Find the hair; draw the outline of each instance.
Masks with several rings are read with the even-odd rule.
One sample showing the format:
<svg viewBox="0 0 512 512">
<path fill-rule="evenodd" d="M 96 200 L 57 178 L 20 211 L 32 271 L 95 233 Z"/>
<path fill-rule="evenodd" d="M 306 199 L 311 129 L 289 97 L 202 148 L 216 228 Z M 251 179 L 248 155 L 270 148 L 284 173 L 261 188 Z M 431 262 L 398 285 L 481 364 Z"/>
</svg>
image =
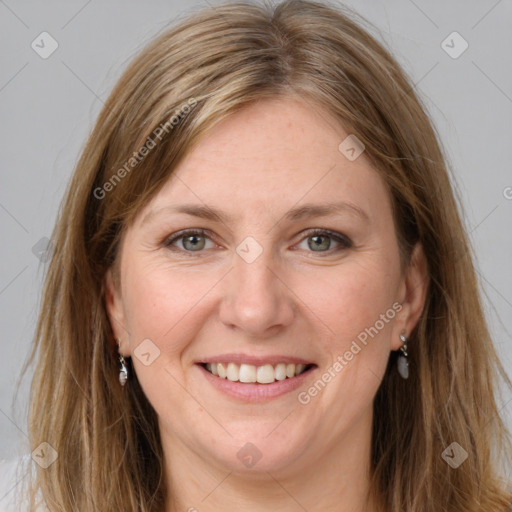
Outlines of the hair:
<svg viewBox="0 0 512 512">
<path fill-rule="evenodd" d="M 310 1 L 290 0 L 274 6 L 238 2 L 202 9 L 159 35 L 130 63 L 108 98 L 81 154 L 61 207 L 52 238 L 54 248 L 45 279 L 40 313 L 28 365 L 36 361 L 30 396 L 29 433 L 33 448 L 44 439 L 58 451 L 58 461 L 45 470 L 38 468 L 32 486 L 31 503 L 40 491 L 50 511 L 82 512 L 132 510 L 162 512 L 167 495 L 157 417 L 133 373 L 128 386 L 120 387 L 116 345 L 105 307 L 105 274 L 113 267 L 118 285 L 118 257 L 123 234 L 143 207 L 157 193 L 201 137 L 222 120 L 257 100 L 295 96 L 323 112 L 364 143 L 366 156 L 389 190 L 402 262 L 409 264 L 413 247 L 420 243 L 426 256 L 429 278 L 425 308 L 409 340 L 410 377 L 406 382 L 393 371 L 397 353 L 392 351 L 385 375 L 375 398 L 371 454 L 371 492 L 378 496 L 386 512 L 503 512 L 511 502 L 511 490 L 504 478 L 501 457 L 510 450 L 510 437 L 497 406 L 499 377 L 511 385 L 494 349 L 484 314 L 470 246 L 463 224 L 460 201 L 452 188 L 445 151 L 412 82 L 366 21 L 348 9 Z M 455 471 L 440 456 L 455 441 L 468 453 L 468 460 Z"/>
</svg>

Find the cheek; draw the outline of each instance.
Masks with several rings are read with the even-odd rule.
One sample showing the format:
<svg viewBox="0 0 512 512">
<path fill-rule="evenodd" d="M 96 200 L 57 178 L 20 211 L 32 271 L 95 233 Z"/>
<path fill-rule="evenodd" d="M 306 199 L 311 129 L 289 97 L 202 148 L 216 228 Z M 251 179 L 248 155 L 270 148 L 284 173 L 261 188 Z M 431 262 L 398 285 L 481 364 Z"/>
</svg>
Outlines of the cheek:
<svg viewBox="0 0 512 512">
<path fill-rule="evenodd" d="M 193 336 L 194 325 L 198 323 L 193 321 L 201 311 L 201 303 L 220 278 L 216 274 L 173 268 L 164 261 L 146 263 L 142 261 L 126 267 L 125 272 L 126 277 L 125 314 L 127 325 L 127 329 L 130 333 L 132 349 L 144 339 L 148 338 L 168 354 L 175 354 L 183 349 L 181 340 L 186 340 Z"/>
<path fill-rule="evenodd" d="M 332 274 L 315 283 L 316 293 L 310 295 L 312 309 L 329 329 L 329 335 L 318 337 L 318 342 L 322 344 L 322 350 L 328 357 L 315 382 L 300 395 L 301 404 L 310 403 L 306 407 L 311 418 L 316 417 L 319 422 L 328 417 L 328 426 L 322 436 L 334 443 L 336 436 L 368 413 L 385 372 L 390 352 L 391 329 L 398 307 L 393 307 L 399 278 L 399 267 L 396 262 L 390 261 L 379 252 L 351 262 L 332 270 Z"/>
<path fill-rule="evenodd" d="M 184 369 L 182 365 L 182 355 L 201 324 L 198 317 L 201 313 L 201 299 L 206 295 L 213 285 L 207 274 L 181 272 L 175 268 L 170 268 L 166 261 L 150 262 L 142 260 L 129 262 L 124 269 L 125 281 L 123 285 L 125 304 L 125 314 L 134 370 L 147 398 L 155 408 L 160 416 L 172 415 L 171 405 L 183 401 L 182 385 L 176 383 L 184 382 Z M 140 354 L 150 353 L 150 365 L 146 363 Z"/>
<path fill-rule="evenodd" d="M 311 308 L 327 328 L 325 337 L 320 338 L 323 348 L 333 361 L 350 351 L 356 353 L 351 364 L 358 361 L 372 362 L 376 369 L 381 369 L 386 362 L 389 355 L 392 327 L 398 311 L 401 307 L 395 301 L 400 277 L 398 263 L 384 257 L 375 255 L 366 259 L 360 259 L 334 269 L 323 277 L 314 281 L 316 292 L 312 293 L 309 287 L 309 298 L 304 301 L 311 304 Z M 352 354 L 347 354 L 346 359 L 351 358 Z"/>
</svg>

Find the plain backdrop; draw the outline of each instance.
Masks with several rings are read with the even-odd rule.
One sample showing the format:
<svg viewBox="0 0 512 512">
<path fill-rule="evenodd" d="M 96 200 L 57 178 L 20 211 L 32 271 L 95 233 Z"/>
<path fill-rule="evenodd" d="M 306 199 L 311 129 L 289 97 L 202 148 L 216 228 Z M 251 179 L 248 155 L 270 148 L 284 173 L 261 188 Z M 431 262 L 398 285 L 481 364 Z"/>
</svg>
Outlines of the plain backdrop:
<svg viewBox="0 0 512 512">
<path fill-rule="evenodd" d="M 50 235 L 62 197 L 86 138 L 107 96 L 128 62 L 153 36 L 188 13 L 213 2 L 157 0 L 142 1 L 56 0 L 0 0 L 0 148 L 1 174 L 0 203 L 1 251 L 0 284 L 0 458 L 10 458 L 31 450 L 27 443 L 25 414 L 30 373 L 22 384 L 15 407 L 12 403 L 17 380 L 32 339 L 39 306 L 42 281 L 47 264 L 41 256 Z M 512 46 L 512 2 L 505 0 L 454 1 L 386 0 L 344 1 L 378 27 L 377 37 L 387 44 L 412 78 L 431 115 L 450 160 L 466 214 L 465 220 L 476 253 L 478 274 L 483 289 L 485 306 L 500 358 L 512 376 L 512 233 L 512 70 L 510 57 Z M 512 428 L 512 396 L 506 392 L 500 400 L 501 411 Z M 53 44 L 59 47 L 48 57 Z"/>
</svg>

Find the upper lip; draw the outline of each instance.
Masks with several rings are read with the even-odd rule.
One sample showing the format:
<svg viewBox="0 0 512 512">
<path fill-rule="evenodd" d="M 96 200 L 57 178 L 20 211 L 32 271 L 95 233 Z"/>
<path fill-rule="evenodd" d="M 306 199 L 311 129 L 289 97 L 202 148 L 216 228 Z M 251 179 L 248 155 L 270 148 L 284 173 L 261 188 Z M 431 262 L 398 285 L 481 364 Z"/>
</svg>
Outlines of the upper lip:
<svg viewBox="0 0 512 512">
<path fill-rule="evenodd" d="M 266 364 L 275 365 L 281 363 L 302 364 L 306 365 L 313 364 L 312 361 L 293 356 L 285 355 L 277 355 L 259 356 L 237 353 L 231 353 L 229 354 L 221 354 L 213 356 L 208 356 L 197 361 L 198 364 L 213 363 L 229 363 L 231 362 L 239 365 L 246 364 L 257 366 L 262 366 Z"/>
</svg>

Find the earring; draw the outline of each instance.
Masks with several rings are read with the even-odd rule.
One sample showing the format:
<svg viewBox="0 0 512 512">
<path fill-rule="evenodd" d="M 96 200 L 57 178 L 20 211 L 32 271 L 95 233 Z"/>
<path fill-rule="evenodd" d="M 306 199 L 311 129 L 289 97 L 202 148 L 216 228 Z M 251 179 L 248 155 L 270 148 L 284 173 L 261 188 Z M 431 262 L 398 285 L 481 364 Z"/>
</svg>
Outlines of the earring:
<svg viewBox="0 0 512 512">
<path fill-rule="evenodd" d="M 126 366 L 126 362 L 123 356 L 119 354 L 119 362 L 121 366 L 121 368 L 119 374 L 119 381 L 122 387 L 125 385 L 128 379 L 128 371 Z"/>
<path fill-rule="evenodd" d="M 119 377 L 119 381 L 121 385 L 121 386 L 125 386 L 126 383 L 128 379 L 128 371 L 124 357 L 120 354 L 118 354 L 118 361 L 120 365 Z M 116 340 L 117 344 L 118 352 L 120 349 L 120 340 Z"/>
<path fill-rule="evenodd" d="M 400 348 L 401 354 L 399 354 L 398 363 L 397 368 L 400 375 L 403 379 L 407 379 L 409 376 L 409 368 L 408 359 L 407 344 L 408 340 L 404 334 L 400 334 L 400 338 L 403 344 Z"/>
<path fill-rule="evenodd" d="M 128 370 L 126 366 L 126 362 L 124 358 L 120 353 L 118 356 L 118 360 L 120 365 L 119 380 L 121 387 L 125 385 L 128 379 Z M 118 352 L 120 348 L 120 341 L 116 339 L 117 342 Z"/>
</svg>

